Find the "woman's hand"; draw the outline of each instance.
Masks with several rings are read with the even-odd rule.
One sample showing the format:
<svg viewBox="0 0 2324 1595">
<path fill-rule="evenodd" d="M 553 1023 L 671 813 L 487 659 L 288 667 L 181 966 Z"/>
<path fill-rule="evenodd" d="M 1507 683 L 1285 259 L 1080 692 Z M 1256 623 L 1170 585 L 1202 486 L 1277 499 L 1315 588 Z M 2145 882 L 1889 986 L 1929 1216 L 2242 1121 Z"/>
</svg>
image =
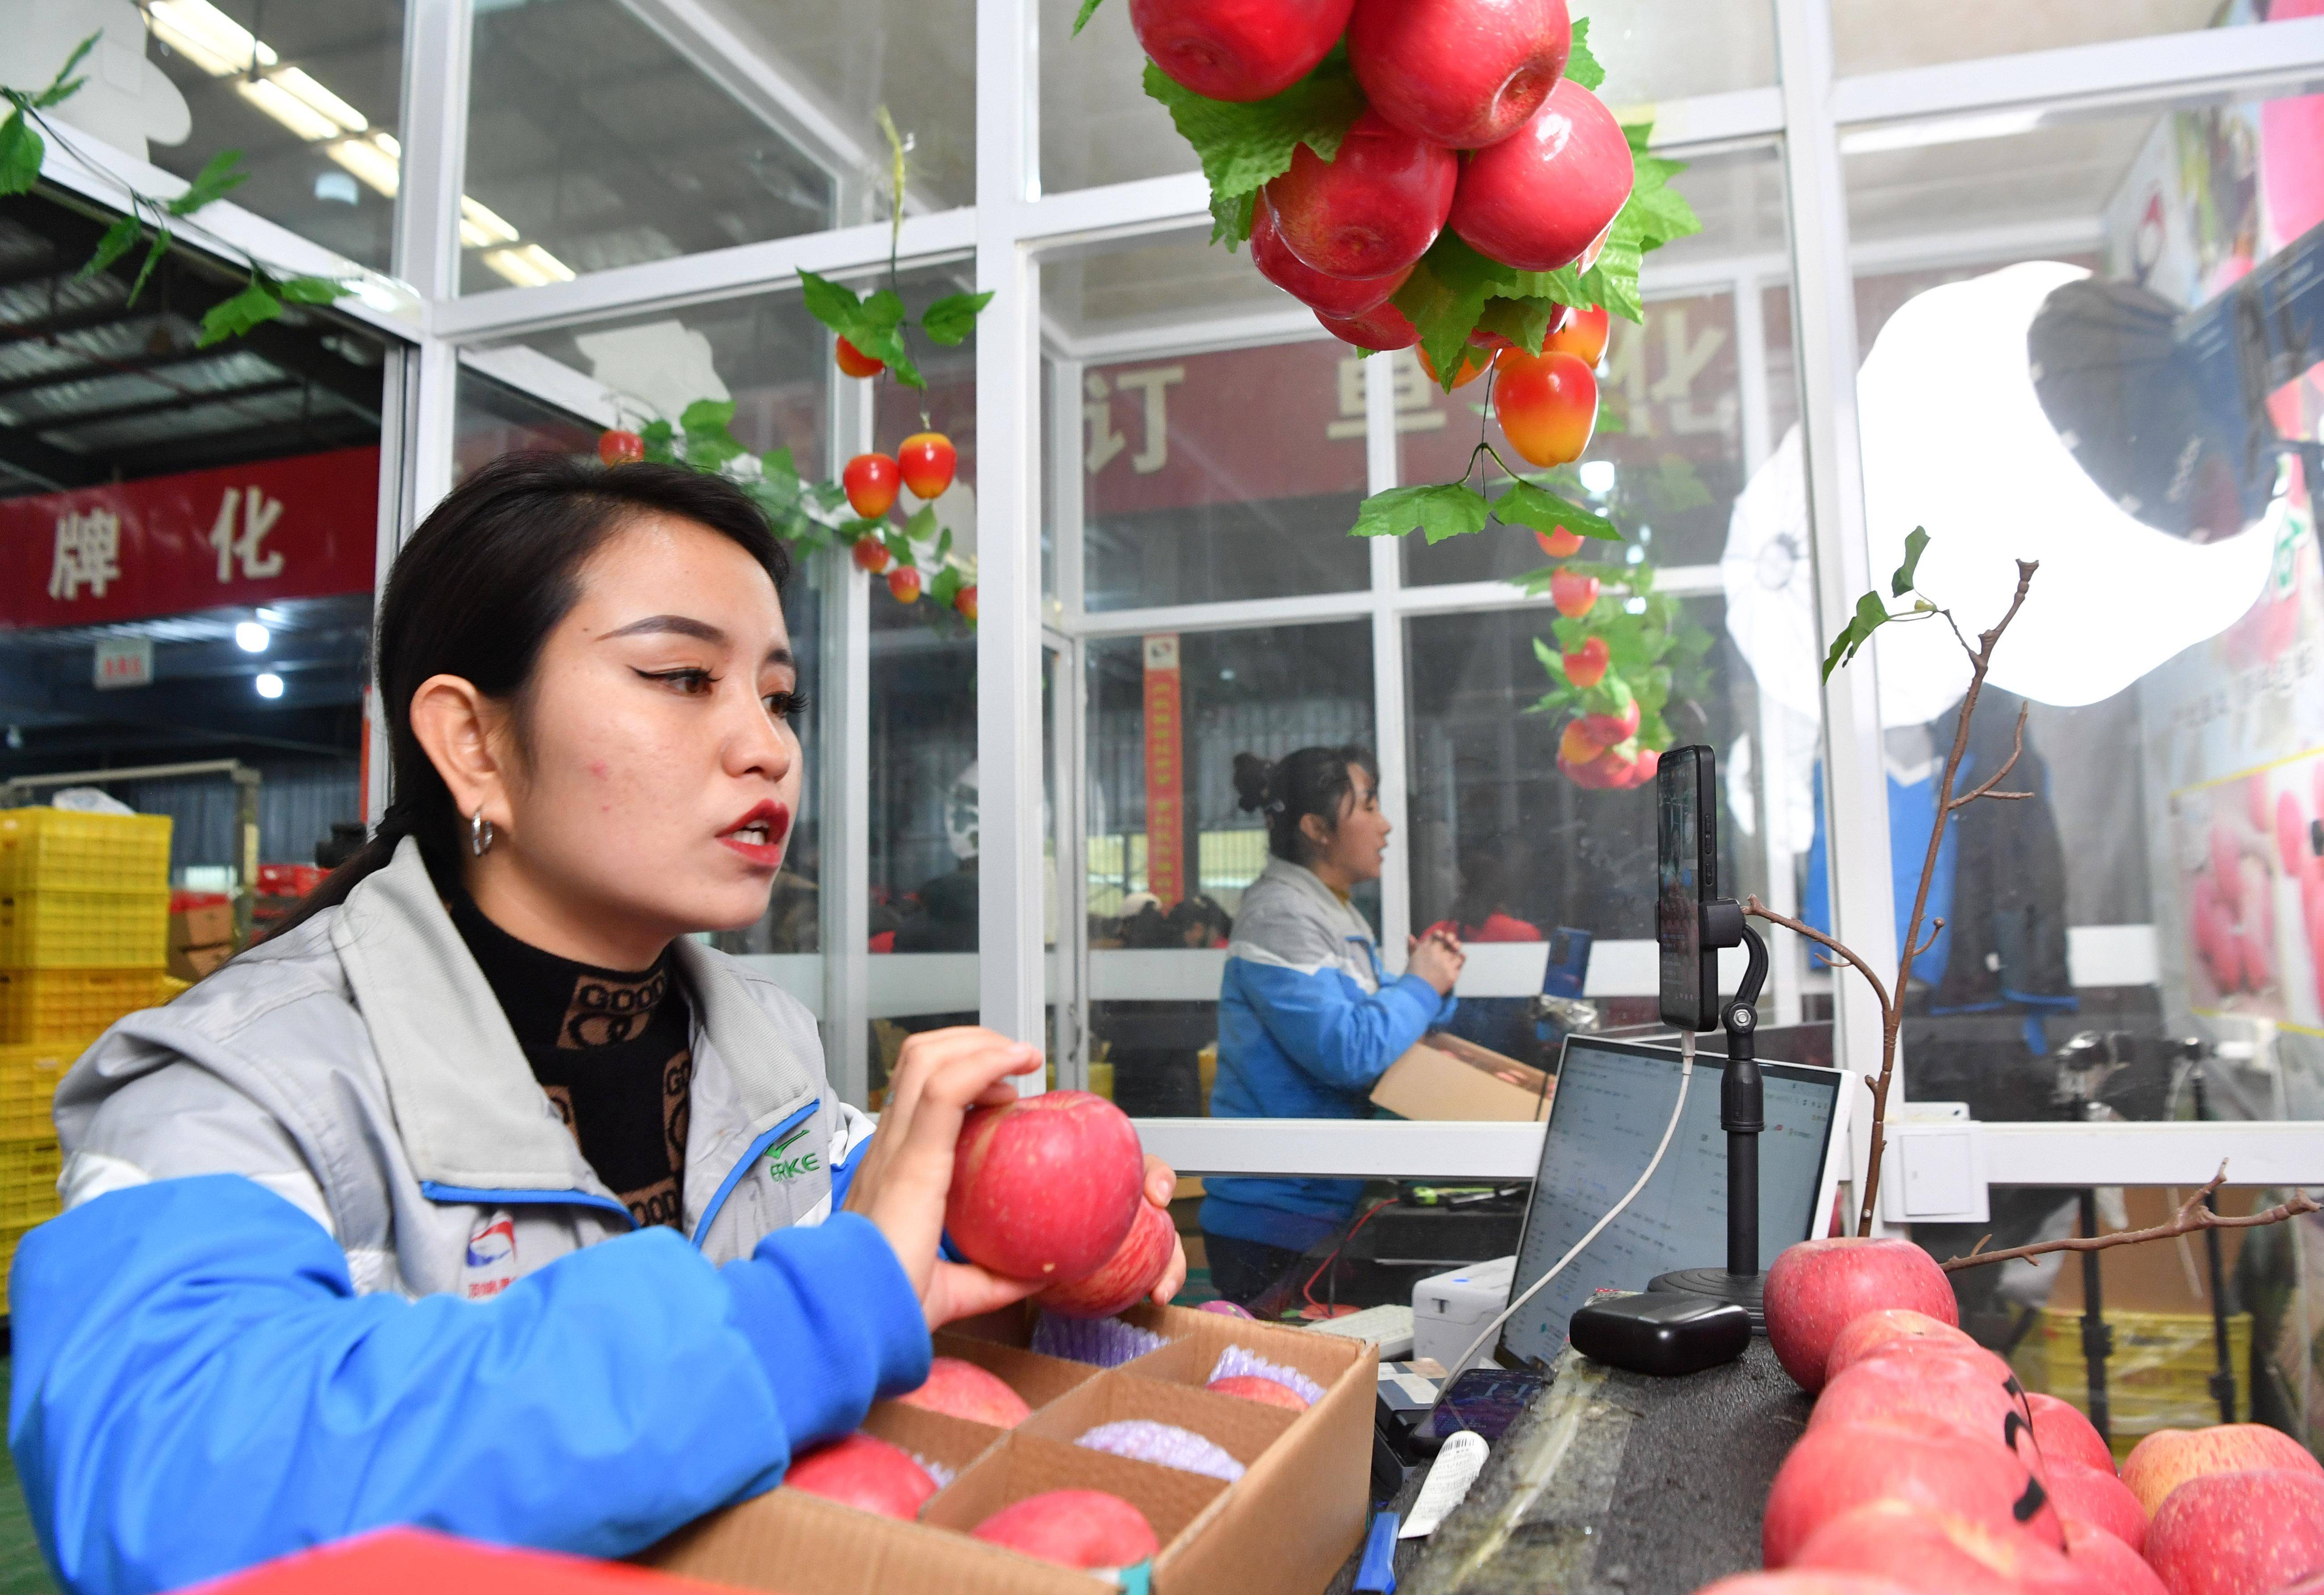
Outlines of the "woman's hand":
<svg viewBox="0 0 2324 1595">
<path fill-rule="evenodd" d="M 1144 1201 L 1167 1212 L 1176 1193 L 1177 1176 L 1173 1167 L 1150 1153 L 1145 1157 Z M 1184 1285 L 1189 1268 L 1182 1238 L 1174 1236 L 1174 1254 L 1149 1297 L 1157 1306 L 1167 1306 Z"/>
<path fill-rule="evenodd" d="M 1451 995 L 1465 962 L 1465 953 L 1456 935 L 1447 927 L 1439 925 L 1421 937 L 1408 938 L 1408 972 L 1417 975 L 1443 996 Z"/>
<path fill-rule="evenodd" d="M 1009 1279 L 975 1265 L 950 1263 L 938 1256 L 956 1144 L 966 1111 L 976 1106 L 1001 1106 L 1016 1099 L 1007 1077 L 1030 1072 L 1041 1065 L 1040 1050 L 978 1027 L 960 1027 L 917 1034 L 905 1042 L 891 1079 L 888 1103 L 848 1193 L 844 1209 L 866 1216 L 880 1229 L 911 1281 L 930 1328 L 1010 1305 L 1039 1289 L 1039 1282 Z M 1176 1268 L 1183 1279 L 1183 1255 Z"/>
</svg>

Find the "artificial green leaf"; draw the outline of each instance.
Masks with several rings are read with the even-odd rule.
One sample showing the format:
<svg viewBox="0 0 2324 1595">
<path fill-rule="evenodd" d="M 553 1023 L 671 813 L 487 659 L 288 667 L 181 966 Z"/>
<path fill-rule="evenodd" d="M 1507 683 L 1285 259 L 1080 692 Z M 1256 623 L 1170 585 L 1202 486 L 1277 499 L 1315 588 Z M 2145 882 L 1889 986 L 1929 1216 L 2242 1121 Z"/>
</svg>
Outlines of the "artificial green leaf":
<svg viewBox="0 0 2324 1595">
<path fill-rule="evenodd" d="M 1246 196 L 1290 168 L 1294 149 L 1304 143 L 1326 161 L 1335 157 L 1341 139 L 1365 105 L 1342 50 L 1337 49 L 1307 77 L 1277 95 L 1255 102 L 1231 103 L 1211 100 L 1180 86 L 1149 62 L 1142 75 L 1146 93 L 1167 107 L 1178 132 L 1194 149 L 1215 200 Z"/>
<path fill-rule="evenodd" d="M 853 290 L 809 271 L 799 272 L 804 306 L 811 316 L 830 329 L 853 342 L 852 330 L 862 324 L 862 301 Z"/>
<path fill-rule="evenodd" d="M 1620 530 L 1608 519 L 1522 478 L 1514 482 L 1492 504 L 1493 518 L 1504 524 L 1528 527 L 1542 533 L 1565 530 L 1588 539 L 1621 542 Z"/>
<path fill-rule="evenodd" d="M 185 191 L 163 207 L 172 216 L 184 217 L 194 213 L 247 180 L 249 173 L 236 170 L 243 155 L 239 149 L 228 149 L 212 157 L 197 174 Z"/>
<path fill-rule="evenodd" d="M 940 609 L 950 609 L 958 594 L 965 584 L 965 579 L 958 567 L 947 565 L 941 567 L 927 588 L 927 597 Z"/>
<path fill-rule="evenodd" d="M 938 537 L 935 551 L 935 558 L 940 562 L 945 560 L 951 554 L 954 543 L 953 529 L 947 526 L 943 528 Z"/>
<path fill-rule="evenodd" d="M 334 279 L 309 276 L 289 278 L 274 285 L 279 296 L 288 303 L 314 304 L 329 304 L 353 291 L 346 283 Z"/>
<path fill-rule="evenodd" d="M 1652 483 L 1657 514 L 1669 515 L 1711 506 L 1714 500 L 1686 456 L 1667 453 L 1657 463 Z"/>
<path fill-rule="evenodd" d="M 1412 322 L 1420 334 L 1420 346 L 1440 374 L 1440 385 L 1449 392 L 1461 364 L 1469 333 L 1476 327 L 1488 300 L 1495 295 L 1497 277 L 1508 272 L 1470 247 L 1449 230 L 1443 233 L 1391 300 Z"/>
<path fill-rule="evenodd" d="M 924 504 L 908 518 L 902 534 L 909 542 L 926 542 L 934 539 L 937 531 L 937 521 L 932 505 Z"/>
<path fill-rule="evenodd" d="M 728 435 L 736 408 L 734 401 L 702 399 L 690 402 L 680 414 L 678 425 L 690 442 L 698 436 Z"/>
<path fill-rule="evenodd" d="M 0 124 L 0 196 L 28 192 L 39 178 L 45 152 L 45 143 L 32 128 L 27 115 L 19 106 Z"/>
<path fill-rule="evenodd" d="M 891 331 L 884 336 L 895 339 L 896 346 L 893 352 L 884 356 L 893 375 L 904 386 L 916 390 L 925 391 L 927 384 L 918 367 L 903 346 L 899 337 Z"/>
<path fill-rule="evenodd" d="M 35 109 L 46 109 L 69 98 L 82 87 L 87 79 L 71 78 L 71 74 L 90 53 L 102 38 L 102 29 L 82 40 L 54 76 L 50 83 L 31 103 Z"/>
<path fill-rule="evenodd" d="M 270 286 L 254 278 L 241 292 L 214 306 L 204 315 L 196 346 L 205 348 L 230 337 L 242 335 L 262 323 L 281 315 L 282 302 Z"/>
<path fill-rule="evenodd" d="M 125 300 L 127 306 L 134 307 L 150 278 L 166 254 L 171 241 L 171 232 L 165 226 L 156 226 L 146 254 Z"/>
<path fill-rule="evenodd" d="M 1102 0 L 1083 0 L 1069 36 L 1076 37 L 1099 8 Z"/>
<path fill-rule="evenodd" d="M 1500 334 L 1528 355 L 1539 355 L 1551 325 L 1564 308 L 1559 301 L 1545 297 L 1517 299 L 1496 296 L 1488 300 L 1475 324 L 1480 329 Z"/>
<path fill-rule="evenodd" d="M 1637 120 L 1620 124 L 1628 143 L 1635 158 L 1645 155 L 1648 148 L 1654 125 L 1654 118 L 1649 115 Z"/>
<path fill-rule="evenodd" d="M 1573 21 L 1572 27 L 1572 51 L 1563 76 L 1582 88 L 1594 92 L 1602 86 L 1605 76 L 1604 69 L 1587 45 L 1591 22 L 1586 17 Z"/>
<path fill-rule="evenodd" d="M 1489 519 L 1489 507 L 1482 495 L 1461 484 L 1443 484 L 1393 489 L 1367 498 L 1360 508 L 1359 517 L 1351 536 L 1399 536 L 1416 528 L 1423 530 L 1429 544 L 1482 530 Z"/>
<path fill-rule="evenodd" d="M 917 567 L 910 540 L 903 532 L 891 528 L 883 527 L 877 534 L 879 539 L 888 550 L 896 567 Z"/>
<path fill-rule="evenodd" d="M 1536 637 L 1533 641 L 1534 650 L 1537 659 L 1552 678 L 1562 682 L 1567 678 L 1562 654 Z"/>
<path fill-rule="evenodd" d="M 1211 244 L 1226 244 L 1230 248 L 1249 239 L 1253 226 L 1258 189 L 1235 196 L 1213 195 L 1210 204 L 1213 220 Z M 1361 355 L 1368 355 L 1373 351 L 1365 350 Z"/>
<path fill-rule="evenodd" d="M 788 499 L 794 500 L 799 495 L 800 480 L 791 450 L 787 447 L 778 447 L 761 455 L 761 478 Z"/>
<path fill-rule="evenodd" d="M 655 463 L 675 463 L 674 428 L 669 420 L 658 419 L 639 429 L 646 461 Z"/>
<path fill-rule="evenodd" d="M 952 346 L 962 343 L 973 329 L 978 315 L 994 296 L 992 290 L 977 293 L 954 293 L 937 300 L 924 311 L 920 318 L 922 329 L 931 340 L 942 346 Z"/>
<path fill-rule="evenodd" d="M 1646 155 L 1637 160 L 1633 191 L 1624 208 L 1630 217 L 1639 248 L 1647 251 L 1702 231 L 1702 223 L 1683 194 L 1668 185 L 1668 180 L 1685 170 L 1685 163 Z"/>
<path fill-rule="evenodd" d="M 881 288 L 861 301 L 861 313 L 867 326 L 890 330 L 899 326 L 904 319 L 905 307 L 899 296 L 892 290 Z"/>
<path fill-rule="evenodd" d="M 107 269 L 125 254 L 143 236 L 143 225 L 134 214 L 116 218 L 101 237 L 90 257 L 77 272 L 78 277 L 86 279 Z"/>
<path fill-rule="evenodd" d="M 1905 539 L 1905 556 L 1904 563 L 1892 576 L 1892 595 L 1900 598 L 1913 591 L 1915 585 L 1917 564 L 1931 539 L 1923 527 L 1917 527 Z"/>
</svg>

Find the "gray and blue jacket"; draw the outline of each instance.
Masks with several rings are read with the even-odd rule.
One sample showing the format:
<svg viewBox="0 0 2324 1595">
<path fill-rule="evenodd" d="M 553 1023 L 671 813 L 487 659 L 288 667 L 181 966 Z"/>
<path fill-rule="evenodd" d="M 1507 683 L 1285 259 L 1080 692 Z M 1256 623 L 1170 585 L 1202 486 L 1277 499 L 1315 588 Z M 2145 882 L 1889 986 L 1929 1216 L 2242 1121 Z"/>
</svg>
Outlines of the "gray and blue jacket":
<svg viewBox="0 0 2324 1595">
<path fill-rule="evenodd" d="M 291 1550 L 387 1524 L 414 1524 L 482 1540 L 612 1557 L 640 1550 L 701 1513 L 774 1487 L 796 1452 L 854 1428 L 872 1400 L 922 1382 L 931 1349 L 917 1295 L 881 1234 L 861 1216 L 835 1212 L 870 1129 L 825 1087 L 813 1020 L 794 999 L 689 939 L 675 945 L 692 1006 L 694 1065 L 682 1229 L 641 1230 L 580 1157 L 409 843 L 339 906 L 243 955 L 174 1002 L 121 1020 L 68 1073 L 55 1102 L 66 1212 L 24 1237 L 9 1281 L 14 1356 L 9 1438 L 43 1551 L 75 1595 L 175 1589 Z"/>
<path fill-rule="evenodd" d="M 1273 857 L 1237 908 L 1218 1007 L 1218 1068 L 1210 1107 L 1213 1117 L 1359 1119 L 1373 1116 L 1368 1093 L 1382 1074 L 1429 1028 L 1448 1022 L 1458 1004 L 1412 973 L 1388 982 L 1369 924 L 1306 868 Z M 1205 1232 L 1302 1250 L 1352 1215 L 1362 1182 L 1325 1179 L 1214 1178 L 1208 1181 L 1200 1219 Z"/>
</svg>

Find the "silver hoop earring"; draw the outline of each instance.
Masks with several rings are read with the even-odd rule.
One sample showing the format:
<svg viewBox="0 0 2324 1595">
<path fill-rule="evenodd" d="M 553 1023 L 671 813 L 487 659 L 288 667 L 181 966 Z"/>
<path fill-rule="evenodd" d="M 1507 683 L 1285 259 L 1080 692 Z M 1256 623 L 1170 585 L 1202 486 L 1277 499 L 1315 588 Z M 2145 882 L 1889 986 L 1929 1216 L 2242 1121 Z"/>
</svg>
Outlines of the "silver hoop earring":
<svg viewBox="0 0 2324 1595">
<path fill-rule="evenodd" d="M 481 807 L 471 816 L 470 835 L 469 839 L 473 857 L 482 857 L 492 848 L 495 839 L 495 831 L 492 823 L 484 818 Z"/>
</svg>

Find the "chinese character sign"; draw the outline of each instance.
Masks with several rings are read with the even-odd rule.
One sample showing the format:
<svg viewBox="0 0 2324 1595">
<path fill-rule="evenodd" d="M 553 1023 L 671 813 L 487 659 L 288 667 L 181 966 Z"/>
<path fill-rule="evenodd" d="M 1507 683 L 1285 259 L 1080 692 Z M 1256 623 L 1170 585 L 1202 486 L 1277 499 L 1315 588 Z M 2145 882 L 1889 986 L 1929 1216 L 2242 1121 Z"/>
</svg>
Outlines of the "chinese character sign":
<svg viewBox="0 0 2324 1595">
<path fill-rule="evenodd" d="M 1179 637 L 1176 633 L 1150 635 L 1143 639 L 1145 755 L 1148 889 L 1165 908 L 1185 898 L 1182 701 Z"/>
<path fill-rule="evenodd" d="M 379 450 L 359 447 L 0 502 L 0 627 L 48 627 L 86 624 L 367 590 L 373 585 L 376 536 Z"/>
</svg>

